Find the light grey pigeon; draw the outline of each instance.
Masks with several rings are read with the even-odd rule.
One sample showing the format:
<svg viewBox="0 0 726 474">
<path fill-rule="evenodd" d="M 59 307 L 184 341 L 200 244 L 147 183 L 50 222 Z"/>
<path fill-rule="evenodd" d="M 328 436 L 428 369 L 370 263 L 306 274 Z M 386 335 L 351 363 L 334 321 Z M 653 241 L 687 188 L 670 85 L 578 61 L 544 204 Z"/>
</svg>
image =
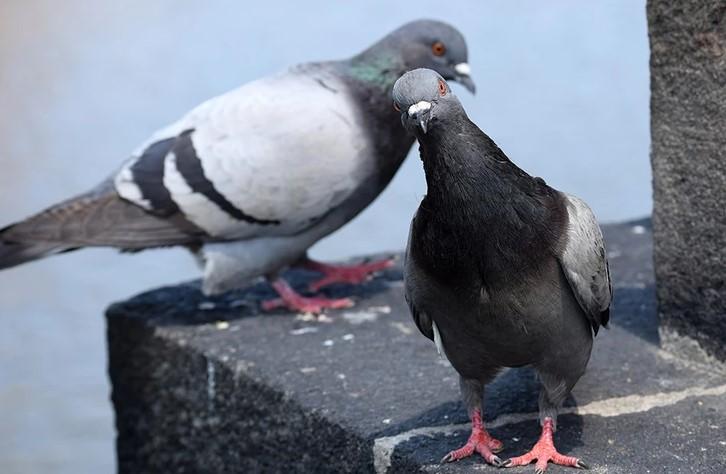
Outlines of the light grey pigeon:
<svg viewBox="0 0 726 474">
<path fill-rule="evenodd" d="M 391 108 L 390 93 L 395 80 L 407 70 L 426 65 L 474 92 L 467 61 L 467 47 L 463 37 L 454 27 L 438 21 L 422 20 L 405 24 L 356 56 L 346 60 L 303 64 L 275 76 L 260 79 L 199 105 L 179 120 L 155 133 L 107 180 L 89 192 L 56 205 L 25 220 L 0 230 L 0 270 L 47 256 L 90 246 L 109 246 L 131 251 L 168 246 L 184 246 L 196 253 L 203 264 L 203 291 L 210 295 L 244 285 L 256 277 L 266 276 L 281 297 L 262 306 L 269 308 L 283 305 L 295 310 L 312 312 L 351 305 L 351 300 L 305 297 L 295 292 L 278 274 L 289 265 L 300 265 L 324 273 L 324 278 L 311 286 L 313 290 L 334 282 L 359 283 L 375 271 L 390 265 L 390 260 L 349 267 L 336 267 L 307 259 L 307 249 L 355 217 L 382 192 L 402 163 L 414 141 L 398 124 L 398 114 Z"/>
<path fill-rule="evenodd" d="M 537 458 L 537 473 L 545 471 L 548 461 L 568 466 L 587 467 L 580 459 L 559 454 L 554 447 L 557 411 L 587 367 L 595 333 L 608 322 L 612 288 L 601 231 L 591 210 L 581 199 L 554 189 L 517 167 L 469 118 L 442 76 L 429 69 L 417 69 L 402 76 L 394 86 L 393 97 L 404 126 L 418 138 L 428 189 L 412 221 L 404 265 L 405 294 L 416 325 L 443 352 L 459 374 L 462 394 L 472 422 L 472 433 L 466 445 L 446 455 L 442 461 L 454 461 L 478 452 L 491 464 L 509 467 L 528 464 Z M 494 454 L 502 449 L 502 443 L 488 435 L 482 420 L 483 387 L 504 367 L 533 366 L 541 378 L 539 405 L 542 436 L 529 453 L 503 462 Z"/>
</svg>

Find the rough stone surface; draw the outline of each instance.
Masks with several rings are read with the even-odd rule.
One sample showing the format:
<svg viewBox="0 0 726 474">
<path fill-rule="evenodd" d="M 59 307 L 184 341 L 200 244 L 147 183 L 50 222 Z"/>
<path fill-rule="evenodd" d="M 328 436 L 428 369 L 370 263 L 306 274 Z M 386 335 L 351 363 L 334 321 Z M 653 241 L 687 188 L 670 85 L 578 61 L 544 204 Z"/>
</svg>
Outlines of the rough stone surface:
<svg viewBox="0 0 726 474">
<path fill-rule="evenodd" d="M 726 209 L 726 59 L 726 2 L 722 0 L 648 0 L 648 18 L 651 49 L 651 105 L 652 161 L 654 180 L 654 212 L 655 264 L 658 307 L 667 341 L 674 341 L 673 347 L 683 347 L 673 335 L 685 336 L 699 343 L 706 352 L 726 361 Z"/>
<path fill-rule="evenodd" d="M 195 283 L 156 290 L 112 306 L 107 314 L 113 400 L 116 412 L 119 473 L 381 472 L 448 472 L 497 471 L 476 457 L 441 467 L 437 460 L 468 438 L 467 416 L 459 400 L 456 372 L 437 355 L 433 344 L 418 333 L 404 305 L 400 267 L 391 269 L 359 289 L 341 285 L 330 292 L 335 295 L 352 295 L 358 303 L 354 308 L 333 312 L 317 321 L 299 314 L 258 314 L 258 300 L 273 294 L 266 284 L 205 300 Z M 583 458 L 599 473 L 669 472 L 726 473 L 726 375 L 660 350 L 651 261 L 651 236 L 649 220 L 605 227 L 615 288 L 612 328 L 599 333 L 589 369 L 565 404 L 555 439 L 563 452 Z M 492 433 L 505 443 L 504 457 L 522 454 L 539 436 L 536 418 L 538 386 L 531 369 L 506 370 L 486 389 L 485 416 Z M 293 282 L 302 289 L 312 274 L 290 274 Z M 511 469 L 513 473 L 533 471 L 531 467 Z M 551 472 L 565 472 L 553 466 Z"/>
</svg>

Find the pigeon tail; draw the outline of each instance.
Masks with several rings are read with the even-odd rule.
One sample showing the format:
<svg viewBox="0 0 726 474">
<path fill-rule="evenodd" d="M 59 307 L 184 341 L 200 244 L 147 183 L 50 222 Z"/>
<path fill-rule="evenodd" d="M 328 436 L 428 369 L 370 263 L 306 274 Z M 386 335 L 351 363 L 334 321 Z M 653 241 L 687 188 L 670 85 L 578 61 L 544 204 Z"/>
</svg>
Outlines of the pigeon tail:
<svg viewBox="0 0 726 474">
<path fill-rule="evenodd" d="M 56 244 L 44 243 L 29 243 L 31 244 L 22 243 L 8 242 L 0 240 L 0 269 L 1 270 L 9 268 L 48 256 L 59 253 L 74 250 L 73 248 L 65 248 Z M 2 235 L 0 232 L 0 239 L 2 239 Z"/>
<path fill-rule="evenodd" d="M 0 269 L 8 268 L 37 259 L 83 247 L 114 247 L 126 251 L 135 251 L 150 248 L 177 245 L 195 246 L 199 244 L 203 236 L 199 230 L 176 216 L 165 218 L 152 215 L 140 207 L 121 198 L 116 192 L 111 182 L 107 181 L 89 192 L 60 203 L 22 221 L 0 229 Z"/>
</svg>

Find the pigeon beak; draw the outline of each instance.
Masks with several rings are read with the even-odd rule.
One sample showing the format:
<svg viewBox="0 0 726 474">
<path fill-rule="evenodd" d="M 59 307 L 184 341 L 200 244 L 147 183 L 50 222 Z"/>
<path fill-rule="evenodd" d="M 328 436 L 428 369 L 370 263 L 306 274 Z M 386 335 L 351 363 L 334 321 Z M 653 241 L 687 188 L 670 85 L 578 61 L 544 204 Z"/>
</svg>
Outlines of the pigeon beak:
<svg viewBox="0 0 726 474">
<path fill-rule="evenodd" d="M 470 76 L 470 67 L 468 63 L 464 62 L 455 65 L 454 68 L 456 75 L 455 80 L 464 86 L 467 90 L 473 94 L 476 92 L 476 87 L 473 81 Z"/>
<path fill-rule="evenodd" d="M 415 121 L 423 133 L 426 134 L 428 129 L 428 124 L 430 117 L 431 102 L 425 101 L 420 101 L 410 106 L 407 112 L 409 119 Z"/>
</svg>

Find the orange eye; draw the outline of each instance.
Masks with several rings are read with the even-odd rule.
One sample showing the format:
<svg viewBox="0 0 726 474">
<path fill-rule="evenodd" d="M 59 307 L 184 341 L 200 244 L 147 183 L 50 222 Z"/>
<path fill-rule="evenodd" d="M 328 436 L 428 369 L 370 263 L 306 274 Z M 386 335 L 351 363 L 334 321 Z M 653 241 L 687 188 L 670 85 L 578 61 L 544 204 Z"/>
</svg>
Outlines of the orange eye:
<svg viewBox="0 0 726 474">
<path fill-rule="evenodd" d="M 443 96 L 445 95 L 447 91 L 447 87 L 446 83 L 442 80 L 439 80 L 438 87 L 439 93 L 442 97 Z"/>
<path fill-rule="evenodd" d="M 442 42 L 438 41 L 432 44 L 432 51 L 435 56 L 442 56 L 444 55 L 446 51 L 446 47 L 445 46 Z"/>
<path fill-rule="evenodd" d="M 398 103 L 394 101 L 393 104 L 394 109 L 399 112 L 401 111 L 400 107 Z"/>
</svg>

